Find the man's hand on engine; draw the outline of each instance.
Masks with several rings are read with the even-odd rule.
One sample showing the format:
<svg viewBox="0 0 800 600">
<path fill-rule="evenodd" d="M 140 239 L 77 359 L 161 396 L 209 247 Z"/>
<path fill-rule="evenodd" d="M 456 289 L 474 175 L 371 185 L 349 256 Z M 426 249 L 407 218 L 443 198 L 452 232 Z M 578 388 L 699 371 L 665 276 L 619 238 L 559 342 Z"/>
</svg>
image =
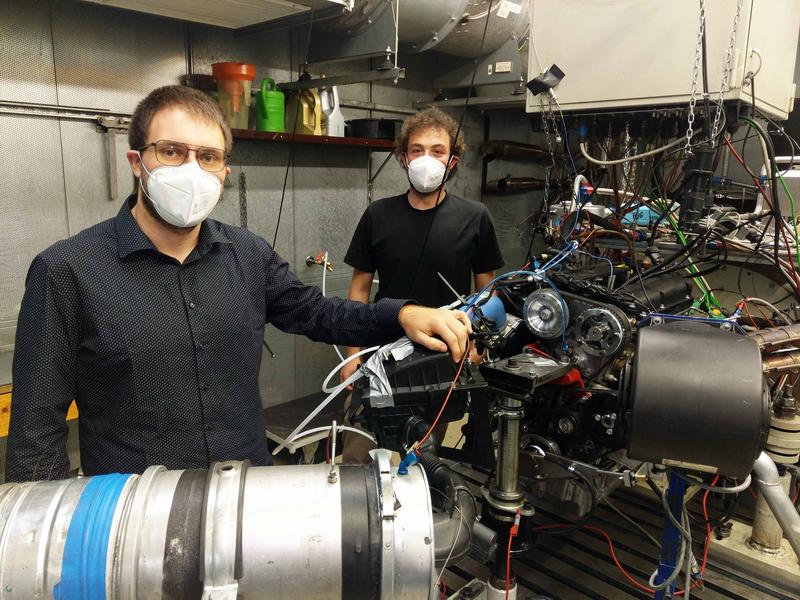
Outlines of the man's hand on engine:
<svg viewBox="0 0 800 600">
<path fill-rule="evenodd" d="M 468 316 L 460 311 L 429 308 L 416 305 L 407 305 L 400 309 L 399 322 L 409 339 L 424 346 L 430 350 L 442 352 L 449 351 L 454 361 L 458 362 L 465 352 L 472 329 Z"/>
</svg>

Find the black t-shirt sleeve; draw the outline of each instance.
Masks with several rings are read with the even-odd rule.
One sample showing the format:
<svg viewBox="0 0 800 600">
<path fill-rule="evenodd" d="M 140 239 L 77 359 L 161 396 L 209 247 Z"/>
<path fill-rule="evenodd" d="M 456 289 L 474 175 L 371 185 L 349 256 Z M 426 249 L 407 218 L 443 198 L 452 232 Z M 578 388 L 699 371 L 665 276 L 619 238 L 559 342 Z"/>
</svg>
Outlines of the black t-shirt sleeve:
<svg viewBox="0 0 800 600">
<path fill-rule="evenodd" d="M 493 222 L 488 210 L 484 209 L 480 217 L 478 251 L 472 261 L 472 271 L 476 274 L 485 273 L 499 269 L 504 265 L 504 261 L 495 230 Z"/>
<path fill-rule="evenodd" d="M 374 273 L 376 270 L 375 258 L 372 250 L 372 222 L 369 207 L 363 214 L 355 230 L 346 254 L 344 258 L 344 262 L 357 270 L 370 273 Z"/>
</svg>

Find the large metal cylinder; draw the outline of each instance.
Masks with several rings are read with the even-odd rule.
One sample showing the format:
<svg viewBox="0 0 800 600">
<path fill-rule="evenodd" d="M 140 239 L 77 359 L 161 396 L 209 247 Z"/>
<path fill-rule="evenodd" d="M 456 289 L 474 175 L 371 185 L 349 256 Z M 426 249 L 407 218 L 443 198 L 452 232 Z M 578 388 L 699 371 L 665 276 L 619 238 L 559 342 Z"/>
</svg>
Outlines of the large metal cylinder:
<svg viewBox="0 0 800 600">
<path fill-rule="evenodd" d="M 467 58 L 476 58 L 481 54 L 485 56 L 495 51 L 511 38 L 522 40 L 529 30 L 529 2 L 525 0 L 494 0 L 489 14 L 489 0 L 470 0 L 465 13 L 452 30 L 435 48 L 436 51 Z M 482 53 L 479 52 L 485 27 L 486 33 Z M 527 64 L 527 57 L 524 57 L 522 64 Z M 487 15 L 489 20 L 488 27 L 486 23 Z M 403 22 L 401 12 L 401 27 Z"/>
<path fill-rule="evenodd" d="M 202 598 L 222 600 L 265 598 L 419 600 L 433 599 L 434 547 L 431 503 L 425 472 L 417 465 L 400 478 L 383 455 L 371 466 L 306 466 L 252 467 L 237 461 L 217 463 L 207 470 L 166 471 L 164 467 L 151 467 L 141 475 L 111 475 L 60 481 L 0 485 L 0 598 L 48 598 L 70 600 L 97 598 Z"/>
<path fill-rule="evenodd" d="M 628 453 L 631 458 L 658 463 L 689 463 L 682 466 L 710 467 L 727 476 L 745 479 L 764 446 L 769 425 L 769 413 L 761 366 L 761 357 L 757 343 L 751 338 L 719 330 L 704 324 L 683 321 L 640 328 L 629 388 L 630 392 Z"/>
<path fill-rule="evenodd" d="M 402 51 L 416 53 L 434 49 L 448 54 L 470 58 L 478 58 L 486 19 L 490 18 L 482 53 L 486 56 L 498 49 L 510 38 L 522 39 L 529 28 L 528 0 L 494 0 L 490 15 L 488 10 L 490 0 L 402 0 L 399 4 L 398 35 Z M 349 34 L 361 32 L 377 21 L 385 12 L 394 10 L 396 0 L 356 0 L 353 12 L 343 12 L 341 16 L 325 25 L 333 30 Z"/>
</svg>

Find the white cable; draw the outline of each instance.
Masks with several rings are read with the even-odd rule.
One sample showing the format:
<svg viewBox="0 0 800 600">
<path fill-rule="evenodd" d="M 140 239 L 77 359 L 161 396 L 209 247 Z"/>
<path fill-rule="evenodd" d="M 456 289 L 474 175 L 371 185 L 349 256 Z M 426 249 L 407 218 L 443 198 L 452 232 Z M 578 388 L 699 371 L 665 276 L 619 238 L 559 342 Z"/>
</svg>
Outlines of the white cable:
<svg viewBox="0 0 800 600">
<path fill-rule="evenodd" d="M 772 310 L 785 320 L 787 324 L 791 325 L 792 321 L 780 310 L 778 309 L 772 304 L 760 298 L 756 297 L 747 297 L 743 300 L 746 302 L 754 302 L 766 306 Z"/>
<path fill-rule="evenodd" d="M 586 177 L 579 173 L 574 179 L 573 186 L 573 192 L 571 200 L 568 211 L 570 213 L 576 210 L 580 192 L 580 184 L 584 182 L 588 185 L 590 185 L 590 183 Z"/>
<path fill-rule="evenodd" d="M 285 448 L 287 444 L 293 442 L 298 433 L 304 429 L 308 424 L 314 418 L 342 391 L 349 385 L 363 376 L 361 370 L 356 370 L 353 374 L 338 386 L 336 386 L 330 394 L 306 417 L 284 441 L 273 451 L 273 455 L 277 455 L 281 450 Z"/>
<path fill-rule="evenodd" d="M 335 386 L 329 389 L 327 386 L 333 376 L 343 368 L 348 363 L 354 359 L 365 354 L 378 350 L 381 346 L 374 346 L 362 350 L 346 358 L 343 358 L 341 362 L 327 375 L 322 385 L 322 391 L 325 393 L 331 393 L 339 386 Z"/>
<path fill-rule="evenodd" d="M 709 491 L 713 493 L 726 494 L 734 494 L 742 492 L 750 487 L 752 479 L 751 475 L 748 475 L 746 479 L 741 484 L 731 487 L 725 487 L 713 486 L 697 483 L 691 480 L 687 480 L 690 484 Z"/>
<path fill-rule="evenodd" d="M 452 506 L 459 514 L 459 524 L 449 553 L 441 569 L 432 589 L 436 590 L 440 585 L 442 577 L 452 556 L 459 536 L 463 526 L 465 525 L 465 521 L 462 510 L 456 505 Z M 441 491 L 437 490 L 440 494 L 444 495 Z"/>
<path fill-rule="evenodd" d="M 376 438 L 363 430 L 344 425 L 336 425 L 337 433 L 347 431 L 361 435 L 377 445 Z M 296 441 L 301 438 L 320 432 L 330 430 L 332 426 L 322 426 L 313 428 L 300 432 L 293 438 Z"/>
<path fill-rule="evenodd" d="M 685 142 L 685 138 L 681 138 L 660 147 L 640 154 L 634 155 L 619 159 L 613 160 L 602 160 L 594 158 L 588 154 L 586 142 L 580 142 L 579 147 L 582 154 L 588 161 L 598 165 L 607 166 L 621 164 L 658 154 L 664 151 L 679 145 Z M 694 135 L 700 132 L 699 128 Z"/>
</svg>

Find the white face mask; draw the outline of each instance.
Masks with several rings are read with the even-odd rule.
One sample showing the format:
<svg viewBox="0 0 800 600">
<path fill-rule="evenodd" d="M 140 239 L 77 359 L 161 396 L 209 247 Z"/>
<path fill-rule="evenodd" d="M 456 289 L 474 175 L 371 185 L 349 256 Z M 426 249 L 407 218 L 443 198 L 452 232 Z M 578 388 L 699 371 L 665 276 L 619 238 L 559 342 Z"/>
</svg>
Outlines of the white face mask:
<svg viewBox="0 0 800 600">
<path fill-rule="evenodd" d="M 179 166 L 161 166 L 151 172 L 147 170 L 142 160 L 141 164 L 148 176 L 146 188 L 142 187 L 143 191 L 151 201 L 157 212 L 165 221 L 177 227 L 192 227 L 202 222 L 212 211 L 220 198 L 222 184 L 216 176 L 202 169 L 196 161 L 192 160 Z"/>
<path fill-rule="evenodd" d="M 408 166 L 408 178 L 413 188 L 418 192 L 424 194 L 430 193 L 438 189 L 442 184 L 446 169 L 444 164 L 440 161 L 428 155 L 424 155 L 411 161 Z"/>
</svg>

